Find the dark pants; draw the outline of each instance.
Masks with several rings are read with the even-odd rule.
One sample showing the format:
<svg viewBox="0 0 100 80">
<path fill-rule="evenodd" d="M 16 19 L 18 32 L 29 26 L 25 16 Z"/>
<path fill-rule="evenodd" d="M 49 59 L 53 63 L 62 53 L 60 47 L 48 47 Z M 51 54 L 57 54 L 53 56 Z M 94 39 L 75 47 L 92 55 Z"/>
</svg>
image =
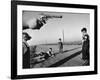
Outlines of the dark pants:
<svg viewBox="0 0 100 80">
<path fill-rule="evenodd" d="M 63 47 L 61 48 L 59 48 L 59 52 L 62 53 L 63 53 Z"/>
<path fill-rule="evenodd" d="M 30 57 L 29 52 L 28 54 L 24 54 L 23 57 L 23 68 L 30 68 Z"/>
<path fill-rule="evenodd" d="M 89 62 L 86 64 L 89 64 L 90 60 L 89 56 L 90 57 L 89 53 L 90 55 L 89 51 L 89 47 L 85 45 L 83 45 L 82 50 L 82 58 L 83 60 L 87 60 Z"/>
</svg>

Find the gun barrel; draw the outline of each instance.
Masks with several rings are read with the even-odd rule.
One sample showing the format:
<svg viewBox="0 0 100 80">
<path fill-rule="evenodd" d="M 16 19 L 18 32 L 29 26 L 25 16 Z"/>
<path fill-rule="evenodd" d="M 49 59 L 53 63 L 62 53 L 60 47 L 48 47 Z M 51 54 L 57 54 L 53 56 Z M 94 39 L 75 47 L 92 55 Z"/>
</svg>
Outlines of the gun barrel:
<svg viewBox="0 0 100 80">
<path fill-rule="evenodd" d="M 62 18 L 62 15 L 52 15 L 41 13 L 40 15 L 44 16 L 46 18 Z"/>
<path fill-rule="evenodd" d="M 62 16 L 55 16 L 45 15 L 47 19 L 48 18 L 62 18 Z"/>
</svg>

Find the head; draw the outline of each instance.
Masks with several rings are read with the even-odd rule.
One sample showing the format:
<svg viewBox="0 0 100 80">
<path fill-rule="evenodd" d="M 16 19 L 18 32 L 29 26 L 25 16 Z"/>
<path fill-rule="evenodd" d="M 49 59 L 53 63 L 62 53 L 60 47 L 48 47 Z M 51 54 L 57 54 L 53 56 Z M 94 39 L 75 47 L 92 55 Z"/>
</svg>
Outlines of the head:
<svg viewBox="0 0 100 80">
<path fill-rule="evenodd" d="M 23 39 L 26 41 L 30 40 L 32 38 L 27 34 L 29 33 L 23 32 L 22 35 Z"/>
<path fill-rule="evenodd" d="M 43 15 L 39 16 L 38 20 L 39 19 L 40 20 L 42 20 L 44 16 Z"/>
<path fill-rule="evenodd" d="M 59 38 L 60 43 L 61 42 L 61 38 Z"/>
<path fill-rule="evenodd" d="M 52 51 L 52 48 L 49 48 L 49 51 Z"/>
<path fill-rule="evenodd" d="M 42 20 L 47 20 L 46 16 L 44 15 L 42 15 L 42 17 L 41 15 L 39 19 Z"/>
<path fill-rule="evenodd" d="M 82 28 L 81 31 L 83 35 L 87 34 L 87 29 L 86 28 Z"/>
</svg>

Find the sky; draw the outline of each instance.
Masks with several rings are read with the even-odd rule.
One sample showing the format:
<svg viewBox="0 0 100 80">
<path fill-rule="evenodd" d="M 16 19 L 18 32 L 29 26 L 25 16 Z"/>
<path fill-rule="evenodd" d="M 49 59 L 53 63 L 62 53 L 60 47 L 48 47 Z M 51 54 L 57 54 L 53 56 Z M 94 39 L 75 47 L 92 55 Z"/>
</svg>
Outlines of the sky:
<svg viewBox="0 0 100 80">
<path fill-rule="evenodd" d="M 50 19 L 46 22 L 48 23 L 46 24 L 39 30 L 24 30 L 24 32 L 26 32 L 33 38 L 29 41 L 27 42 L 31 45 L 41 44 L 52 43 L 57 43 L 59 38 L 62 38 L 63 40 L 63 36 L 62 31 L 64 31 L 64 42 L 80 41 L 82 37 L 81 30 L 84 27 L 86 27 L 89 35 L 90 19 L 90 15 L 86 13 L 70 13 L 64 12 L 66 13 L 56 12 L 58 13 L 54 12 L 47 12 L 31 11 L 25 11 L 23 12 L 22 21 L 23 25 L 31 25 L 35 24 L 34 21 L 34 19 L 35 21 L 37 17 L 38 19 L 41 13 L 53 15 L 62 15 L 62 18 L 56 18 Z"/>
</svg>

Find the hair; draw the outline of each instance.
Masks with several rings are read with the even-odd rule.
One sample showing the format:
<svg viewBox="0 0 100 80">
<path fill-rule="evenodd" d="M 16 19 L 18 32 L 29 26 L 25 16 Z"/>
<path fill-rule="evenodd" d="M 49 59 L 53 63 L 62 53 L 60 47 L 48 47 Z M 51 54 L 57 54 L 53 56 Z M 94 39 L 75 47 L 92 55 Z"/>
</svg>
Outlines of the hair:
<svg viewBox="0 0 100 80">
<path fill-rule="evenodd" d="M 52 51 L 52 48 L 48 48 L 51 49 Z"/>
<path fill-rule="evenodd" d="M 61 38 L 58 39 L 61 40 Z"/>
<path fill-rule="evenodd" d="M 26 36 L 27 40 L 30 40 L 31 38 L 28 33 L 24 32 L 22 34 Z"/>
<path fill-rule="evenodd" d="M 83 31 L 87 32 L 87 29 L 86 28 L 82 28 L 81 31 L 82 33 Z"/>
</svg>

